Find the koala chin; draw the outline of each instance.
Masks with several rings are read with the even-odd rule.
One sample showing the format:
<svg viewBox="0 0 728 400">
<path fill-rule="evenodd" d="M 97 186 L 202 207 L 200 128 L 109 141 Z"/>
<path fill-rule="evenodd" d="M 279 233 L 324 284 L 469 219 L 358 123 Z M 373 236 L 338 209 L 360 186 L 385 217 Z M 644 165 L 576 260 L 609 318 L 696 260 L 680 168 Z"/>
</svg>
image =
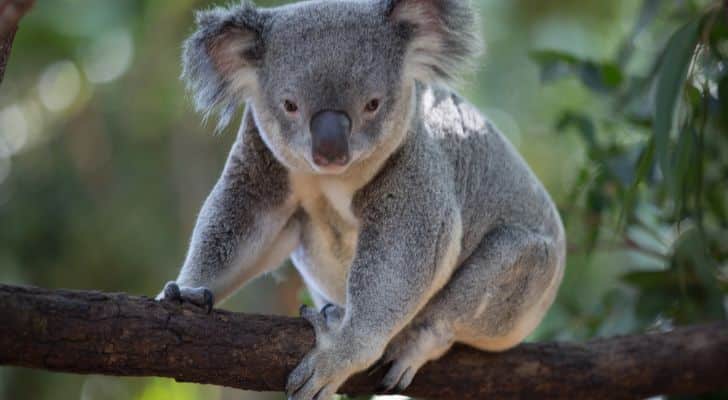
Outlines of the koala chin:
<svg viewBox="0 0 728 400">
<path fill-rule="evenodd" d="M 317 308 L 303 308 L 301 313 L 315 329 L 317 343 L 288 377 L 287 392 L 291 399 L 330 399 L 349 376 L 379 361 L 388 368 L 382 388 L 404 390 L 424 363 L 442 356 L 456 341 L 487 351 L 501 351 L 519 344 L 539 323 L 556 296 L 565 264 L 565 237 L 560 217 L 546 190 L 508 140 L 478 110 L 447 86 L 476 57 L 481 46 L 474 12 L 466 0 L 315 0 L 273 8 L 259 8 L 248 2 L 196 13 L 197 30 L 184 44 L 183 77 L 199 111 L 219 116 L 218 129 L 224 128 L 245 103 L 241 126 L 221 175 L 201 209 L 184 263 L 177 279 L 167 284 L 157 299 L 182 299 L 209 308 L 251 279 L 275 268 L 289 257 L 305 281 Z"/>
</svg>

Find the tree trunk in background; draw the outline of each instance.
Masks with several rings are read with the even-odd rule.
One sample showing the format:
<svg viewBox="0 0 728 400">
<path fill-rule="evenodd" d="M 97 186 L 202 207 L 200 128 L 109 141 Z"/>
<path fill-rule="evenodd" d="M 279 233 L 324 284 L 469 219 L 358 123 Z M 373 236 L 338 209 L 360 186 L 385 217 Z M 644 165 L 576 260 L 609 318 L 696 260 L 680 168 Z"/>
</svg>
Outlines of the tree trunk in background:
<svg viewBox="0 0 728 400">
<path fill-rule="evenodd" d="M 2 84 L 6 67 L 9 59 L 10 53 L 16 30 L 12 30 L 6 37 L 0 41 L 0 84 Z"/>
<path fill-rule="evenodd" d="M 17 31 L 19 21 L 30 9 L 34 4 L 34 0 L 0 0 L 0 84 L 2 83 L 5 71 L 7 65 L 16 31 Z"/>
<path fill-rule="evenodd" d="M 54 290 L 0 285 L 0 364 L 68 372 L 128 376 L 164 376 L 183 381 L 212 384 L 259 391 L 283 391 L 287 375 L 314 343 L 313 331 L 304 320 L 296 318 L 248 315 L 216 310 L 208 315 L 192 306 L 156 302 L 148 298 L 97 292 Z M 442 358 L 423 367 L 405 394 L 432 399 L 585 398 L 643 398 L 661 394 L 693 394 L 728 389 L 728 321 L 681 328 L 666 332 L 594 340 L 584 343 L 552 343 L 524 344 L 501 354 L 484 353 L 464 346 L 457 346 Z M 343 393 L 357 394 L 374 393 L 384 370 L 371 375 L 361 373 L 349 380 L 342 389 Z"/>
</svg>

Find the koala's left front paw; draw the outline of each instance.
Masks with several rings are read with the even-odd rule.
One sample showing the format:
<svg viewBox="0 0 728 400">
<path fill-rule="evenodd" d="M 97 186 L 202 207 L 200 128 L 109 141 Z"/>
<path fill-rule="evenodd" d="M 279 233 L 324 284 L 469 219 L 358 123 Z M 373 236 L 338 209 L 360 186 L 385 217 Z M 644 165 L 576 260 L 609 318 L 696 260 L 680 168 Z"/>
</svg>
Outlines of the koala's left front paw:
<svg viewBox="0 0 728 400">
<path fill-rule="evenodd" d="M 348 377 L 367 363 L 364 352 L 355 350 L 354 346 L 347 343 L 347 338 L 341 335 L 339 330 L 343 311 L 339 306 L 327 305 L 320 313 L 313 309 L 305 306 L 301 308 L 301 316 L 314 326 L 316 337 L 316 347 L 308 354 L 304 358 L 289 376 L 286 388 L 289 400 L 327 400 L 332 398 L 338 389 Z"/>
<path fill-rule="evenodd" d="M 206 310 L 209 315 L 214 305 L 214 296 L 208 288 L 202 287 L 193 288 L 184 286 L 180 287 L 176 282 L 170 281 L 165 286 L 163 290 L 156 298 L 157 301 L 167 300 L 191 303 Z"/>
</svg>

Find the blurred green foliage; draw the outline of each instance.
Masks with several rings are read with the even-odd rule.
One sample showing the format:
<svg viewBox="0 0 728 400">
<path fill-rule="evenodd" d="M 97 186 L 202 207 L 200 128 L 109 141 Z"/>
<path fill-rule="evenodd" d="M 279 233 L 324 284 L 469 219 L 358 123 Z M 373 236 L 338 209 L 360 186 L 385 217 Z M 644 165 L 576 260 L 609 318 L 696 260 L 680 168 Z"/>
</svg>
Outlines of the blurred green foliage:
<svg viewBox="0 0 728 400">
<path fill-rule="evenodd" d="M 720 2 L 676 0 L 551 0 L 478 0 L 488 52 L 460 90 L 490 117 L 516 145 L 556 199 L 568 229 L 569 247 L 567 273 L 558 299 L 532 340 L 570 340 L 656 329 L 726 317 L 728 231 L 728 10 Z M 0 281 L 42 286 L 108 290 L 154 295 L 178 270 L 197 211 L 223 164 L 234 134 L 212 136 L 193 111 L 178 79 L 180 43 L 192 29 L 192 10 L 212 3 L 203 1 L 101 0 L 43 1 L 23 20 L 0 94 Z M 259 399 L 264 395 L 151 378 L 139 379 L 70 375 L 3 367 L 0 371 L 0 398 L 164 399 L 171 398 Z M 297 278 L 288 267 L 249 286 L 224 305 L 232 310 L 293 314 L 301 297 Z"/>
<path fill-rule="evenodd" d="M 674 325 L 725 318 L 728 283 L 728 151 L 726 117 L 728 75 L 724 61 L 728 50 L 728 7 L 720 2 L 700 4 L 645 1 L 633 31 L 614 58 L 596 61 L 561 51 L 538 51 L 531 55 L 541 66 L 541 79 L 547 83 L 574 76 L 605 106 L 602 112 L 577 107 L 564 109 L 557 117 L 556 128 L 562 132 L 576 131 L 587 152 L 587 160 L 580 168 L 569 197 L 571 208 L 562 212 L 570 222 L 577 218 L 584 235 L 570 237 L 570 246 L 584 249 L 587 255 L 618 247 L 629 250 L 630 256 L 623 265 L 619 286 L 614 286 L 599 308 L 622 319 L 629 317 L 628 329 L 668 329 Z M 637 35 L 654 28 L 659 17 L 677 21 L 675 28 L 646 70 L 630 71 L 630 65 L 636 54 L 631 48 Z M 587 335 L 598 334 L 610 320 L 595 315 Z M 608 233 L 604 227 L 616 228 Z"/>
</svg>

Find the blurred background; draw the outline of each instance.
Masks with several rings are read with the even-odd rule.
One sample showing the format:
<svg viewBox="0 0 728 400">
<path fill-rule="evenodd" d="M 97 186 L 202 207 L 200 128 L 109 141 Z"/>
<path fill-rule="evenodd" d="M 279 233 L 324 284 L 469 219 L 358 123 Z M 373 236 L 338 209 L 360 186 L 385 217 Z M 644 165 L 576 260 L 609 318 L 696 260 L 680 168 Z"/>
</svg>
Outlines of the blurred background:
<svg viewBox="0 0 728 400">
<path fill-rule="evenodd" d="M 568 268 L 558 299 L 531 340 L 575 340 L 650 330 L 666 330 L 672 326 L 726 318 L 728 269 L 728 84 L 724 60 L 728 53 L 728 14 L 721 2 L 677 0 L 477 0 L 487 52 L 458 90 L 487 114 L 523 154 L 559 205 L 569 234 Z M 195 113 L 180 81 L 180 44 L 193 29 L 192 11 L 212 4 L 206 1 L 98 0 L 41 1 L 21 22 L 0 94 L 0 282 L 56 288 L 93 289 L 153 296 L 178 272 L 199 207 L 220 173 L 237 127 L 215 136 Z M 84 376 L 0 367 L 0 399 L 279 399 L 283 396 L 180 383 L 167 379 Z M 236 311 L 294 315 L 306 297 L 296 273 L 288 266 L 253 282 L 221 306 Z M 258 5 L 276 5 L 280 2 L 258 1 Z"/>
</svg>

